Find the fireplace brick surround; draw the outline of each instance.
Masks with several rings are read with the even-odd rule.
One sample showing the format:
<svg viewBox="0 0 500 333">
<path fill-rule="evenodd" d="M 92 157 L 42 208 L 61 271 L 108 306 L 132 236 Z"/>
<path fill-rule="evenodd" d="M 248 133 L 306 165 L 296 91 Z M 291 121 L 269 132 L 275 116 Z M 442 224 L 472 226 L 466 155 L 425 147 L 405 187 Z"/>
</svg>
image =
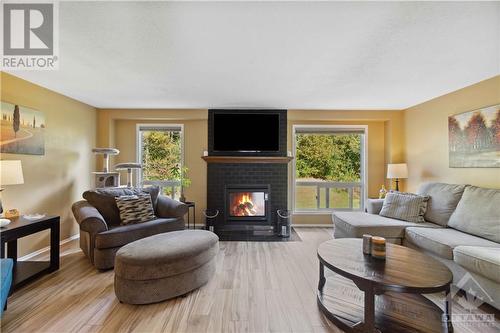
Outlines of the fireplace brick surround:
<svg viewBox="0 0 500 333">
<path fill-rule="evenodd" d="M 209 110 L 208 127 L 209 156 L 218 156 L 249 157 L 248 161 L 237 160 L 237 162 L 227 161 L 219 161 L 212 163 L 207 158 L 207 208 L 220 210 L 214 225 L 216 233 L 232 231 L 250 230 L 273 230 L 277 221 L 276 210 L 281 209 L 287 209 L 288 203 L 288 164 L 286 148 L 287 130 L 286 110 L 259 110 L 254 112 L 271 112 L 280 113 L 280 140 L 279 144 L 280 150 L 276 152 L 223 154 L 213 151 L 213 113 L 222 110 Z M 230 219 L 226 211 L 227 203 L 227 196 L 226 189 L 231 187 L 246 188 L 269 188 L 268 203 L 269 207 L 267 219 L 256 220 L 251 218 L 247 219 L 243 218 L 238 220 Z M 263 160 L 256 163 L 250 157 L 267 157 L 285 157 L 283 161 L 272 160 L 268 161 Z M 258 127 L 255 131 L 258 136 Z"/>
<path fill-rule="evenodd" d="M 208 164 L 207 199 L 207 207 L 220 210 L 220 212 L 215 225 L 216 229 L 241 229 L 241 227 L 262 226 L 273 227 L 276 222 L 276 211 L 279 209 L 287 209 L 287 203 L 288 185 L 287 187 L 288 173 L 287 164 L 272 163 L 268 164 L 227 163 L 214 163 Z M 225 196 L 226 186 L 236 185 L 240 187 L 247 185 L 250 187 L 258 185 L 269 186 L 270 188 L 269 198 L 270 202 L 270 217 L 268 221 L 255 221 L 249 220 L 244 223 L 240 221 L 230 221 L 225 214 Z"/>
</svg>

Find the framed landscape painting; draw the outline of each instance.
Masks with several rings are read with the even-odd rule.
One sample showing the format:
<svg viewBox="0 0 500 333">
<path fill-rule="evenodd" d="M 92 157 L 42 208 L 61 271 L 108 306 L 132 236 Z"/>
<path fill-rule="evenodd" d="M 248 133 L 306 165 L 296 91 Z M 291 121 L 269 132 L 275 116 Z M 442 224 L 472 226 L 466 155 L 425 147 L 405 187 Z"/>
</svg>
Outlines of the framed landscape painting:
<svg viewBox="0 0 500 333">
<path fill-rule="evenodd" d="M 500 168 L 500 104 L 472 111 L 450 116 L 448 120 L 449 140 L 449 166 L 459 168 L 477 167 Z"/>
<path fill-rule="evenodd" d="M 45 155 L 44 135 L 46 126 L 44 113 L 25 107 L 1 101 L 0 138 L 0 149 L 1 153 L 40 155 Z"/>
</svg>

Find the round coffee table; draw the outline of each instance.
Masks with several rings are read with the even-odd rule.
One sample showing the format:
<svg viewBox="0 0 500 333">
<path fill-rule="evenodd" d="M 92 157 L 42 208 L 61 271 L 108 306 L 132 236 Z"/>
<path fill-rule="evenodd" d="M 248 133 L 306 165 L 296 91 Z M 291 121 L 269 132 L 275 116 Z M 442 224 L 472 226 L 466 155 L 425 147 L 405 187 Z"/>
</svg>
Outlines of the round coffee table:
<svg viewBox="0 0 500 333">
<path fill-rule="evenodd" d="M 318 255 L 320 266 L 317 301 L 320 309 L 328 319 L 345 331 L 356 332 L 454 332 L 451 320 L 451 302 L 450 285 L 452 281 L 452 274 L 446 266 L 429 256 L 406 247 L 388 243 L 386 247 L 386 260 L 374 259 L 369 255 L 364 255 L 362 251 L 362 240 L 346 238 L 327 241 L 321 244 L 318 249 Z M 421 294 L 446 292 L 445 312 Z M 325 279 L 325 266 L 338 275 Z"/>
</svg>

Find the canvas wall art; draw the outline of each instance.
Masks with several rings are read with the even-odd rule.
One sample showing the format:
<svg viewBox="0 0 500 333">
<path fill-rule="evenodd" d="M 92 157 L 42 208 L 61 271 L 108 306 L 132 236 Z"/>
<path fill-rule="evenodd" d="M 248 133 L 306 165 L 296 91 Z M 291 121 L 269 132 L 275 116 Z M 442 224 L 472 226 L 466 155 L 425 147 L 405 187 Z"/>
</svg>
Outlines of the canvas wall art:
<svg viewBox="0 0 500 333">
<path fill-rule="evenodd" d="M 449 140 L 449 166 L 458 168 L 479 167 L 500 168 L 500 104 L 451 116 L 448 118 Z"/>
<path fill-rule="evenodd" d="M 46 128 L 45 116 L 42 112 L 22 106 L 1 101 L 0 140 L 0 149 L 1 153 L 23 154 L 36 155 L 45 155 L 45 147 L 44 136 Z"/>
</svg>

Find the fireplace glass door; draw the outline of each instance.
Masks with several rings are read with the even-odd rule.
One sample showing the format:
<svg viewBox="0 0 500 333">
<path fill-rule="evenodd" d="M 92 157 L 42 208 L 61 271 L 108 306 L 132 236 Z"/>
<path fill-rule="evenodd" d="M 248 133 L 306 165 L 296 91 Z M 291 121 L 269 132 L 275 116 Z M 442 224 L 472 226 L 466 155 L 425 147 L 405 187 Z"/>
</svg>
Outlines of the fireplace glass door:
<svg viewBox="0 0 500 333">
<path fill-rule="evenodd" d="M 226 219 L 234 221 L 267 221 L 269 216 L 269 189 L 265 187 L 253 188 L 249 187 L 245 188 L 241 187 L 232 187 L 226 189 Z"/>
<path fill-rule="evenodd" d="M 229 200 L 229 212 L 232 217 L 264 217 L 266 214 L 265 206 L 266 196 L 265 192 L 231 192 Z"/>
</svg>

